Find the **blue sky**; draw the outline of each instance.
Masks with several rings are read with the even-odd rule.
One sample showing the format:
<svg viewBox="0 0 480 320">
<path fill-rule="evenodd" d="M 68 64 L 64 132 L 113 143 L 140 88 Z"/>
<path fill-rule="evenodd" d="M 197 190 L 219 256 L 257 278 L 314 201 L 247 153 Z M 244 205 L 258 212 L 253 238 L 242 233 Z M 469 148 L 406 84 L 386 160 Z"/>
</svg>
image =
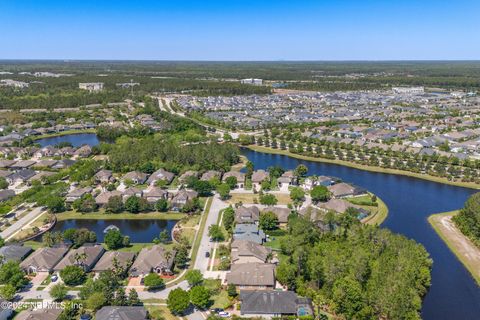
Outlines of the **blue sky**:
<svg viewBox="0 0 480 320">
<path fill-rule="evenodd" d="M 371 0 L 343 1 L 303 1 L 299 0 L 255 1 L 207 1 L 164 1 L 124 0 L 108 1 L 0 0 L 0 59 L 126 59 L 149 60 L 405 60 L 480 59 L 480 1 L 457 1 L 429 0 L 375 1 Z"/>
</svg>

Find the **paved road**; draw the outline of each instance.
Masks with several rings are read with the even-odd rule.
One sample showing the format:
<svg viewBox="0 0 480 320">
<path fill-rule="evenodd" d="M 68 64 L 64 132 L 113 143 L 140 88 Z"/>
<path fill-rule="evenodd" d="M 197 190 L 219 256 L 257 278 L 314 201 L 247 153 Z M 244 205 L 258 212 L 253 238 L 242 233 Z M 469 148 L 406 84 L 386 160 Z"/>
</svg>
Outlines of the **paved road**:
<svg viewBox="0 0 480 320">
<path fill-rule="evenodd" d="M 215 195 L 213 198 L 209 213 L 208 214 L 206 222 L 205 227 L 201 236 L 201 242 L 198 251 L 197 258 L 194 264 L 194 269 L 197 269 L 201 271 L 201 273 L 205 275 L 208 269 L 208 265 L 209 259 L 205 257 L 205 252 L 210 252 L 213 248 L 214 243 L 209 240 L 208 232 L 209 226 L 216 224 L 218 220 L 219 214 L 221 210 L 227 207 L 227 204 L 219 199 L 218 195 Z"/>
<path fill-rule="evenodd" d="M 14 223 L 9 227 L 7 229 L 0 233 L 0 235 L 3 239 L 7 239 L 12 236 L 23 227 L 28 224 L 33 220 L 43 213 L 45 210 L 40 207 L 36 207 L 31 210 L 32 211 L 27 214 Z"/>
</svg>

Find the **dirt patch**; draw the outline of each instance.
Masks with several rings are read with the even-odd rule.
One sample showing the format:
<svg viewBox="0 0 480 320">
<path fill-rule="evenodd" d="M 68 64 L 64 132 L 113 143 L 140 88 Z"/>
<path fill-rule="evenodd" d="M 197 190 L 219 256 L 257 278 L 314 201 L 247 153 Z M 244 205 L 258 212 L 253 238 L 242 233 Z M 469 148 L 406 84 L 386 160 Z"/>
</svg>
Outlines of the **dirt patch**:
<svg viewBox="0 0 480 320">
<path fill-rule="evenodd" d="M 431 221 L 440 233 L 442 237 L 447 243 L 447 244 L 460 260 L 467 268 L 478 282 L 480 278 L 480 249 L 461 233 L 459 229 L 455 225 L 452 220 L 452 215 L 433 215 Z"/>
</svg>

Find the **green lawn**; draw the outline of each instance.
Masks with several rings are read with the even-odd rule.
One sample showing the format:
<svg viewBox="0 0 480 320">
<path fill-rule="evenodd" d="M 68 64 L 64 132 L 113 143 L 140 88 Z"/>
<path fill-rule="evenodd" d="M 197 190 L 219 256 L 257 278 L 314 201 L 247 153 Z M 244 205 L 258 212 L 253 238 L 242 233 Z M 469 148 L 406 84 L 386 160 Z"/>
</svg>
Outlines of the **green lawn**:
<svg viewBox="0 0 480 320">
<path fill-rule="evenodd" d="M 149 312 L 151 319 L 156 320 L 176 320 L 180 318 L 178 318 L 170 313 L 169 309 L 165 306 L 159 305 L 146 305 L 146 307 Z"/>
<path fill-rule="evenodd" d="M 264 244 L 266 247 L 270 247 L 272 250 L 276 251 L 280 251 L 281 249 L 281 240 L 287 236 L 287 232 L 284 230 L 279 229 L 268 232 L 265 233 L 269 235 L 269 241 L 268 241 Z"/>
</svg>

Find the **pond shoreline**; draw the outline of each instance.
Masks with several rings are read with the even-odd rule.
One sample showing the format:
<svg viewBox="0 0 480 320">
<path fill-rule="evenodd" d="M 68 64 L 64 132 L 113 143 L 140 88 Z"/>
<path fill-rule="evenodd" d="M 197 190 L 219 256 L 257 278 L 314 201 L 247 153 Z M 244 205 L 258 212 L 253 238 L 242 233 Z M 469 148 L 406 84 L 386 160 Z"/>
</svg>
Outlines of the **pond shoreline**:
<svg viewBox="0 0 480 320">
<path fill-rule="evenodd" d="M 473 189 L 480 189 L 480 185 L 475 183 L 469 182 L 451 181 L 445 178 L 437 177 L 425 174 L 416 173 L 402 170 L 385 168 L 353 163 L 342 160 L 332 160 L 323 158 L 319 158 L 292 153 L 288 151 L 253 145 L 243 146 L 244 147 L 253 151 L 266 153 L 283 155 L 302 160 L 334 164 L 366 171 L 398 175 L 406 176 L 439 183 L 460 187 L 463 187 Z"/>
<path fill-rule="evenodd" d="M 73 211 L 67 211 L 69 212 L 60 213 L 56 214 L 57 221 L 74 220 L 72 219 L 79 220 L 180 220 L 186 216 L 186 214 L 174 212 L 161 213 L 157 212 L 145 213 L 126 213 L 110 214 L 97 212 L 89 213 L 81 213 Z"/>
<path fill-rule="evenodd" d="M 428 217 L 428 221 L 431 226 L 454 254 L 470 273 L 480 287 L 480 249 L 457 228 L 456 227 L 451 220 L 451 218 L 458 214 L 460 210 L 455 210 L 455 211 L 433 214 Z"/>
</svg>

